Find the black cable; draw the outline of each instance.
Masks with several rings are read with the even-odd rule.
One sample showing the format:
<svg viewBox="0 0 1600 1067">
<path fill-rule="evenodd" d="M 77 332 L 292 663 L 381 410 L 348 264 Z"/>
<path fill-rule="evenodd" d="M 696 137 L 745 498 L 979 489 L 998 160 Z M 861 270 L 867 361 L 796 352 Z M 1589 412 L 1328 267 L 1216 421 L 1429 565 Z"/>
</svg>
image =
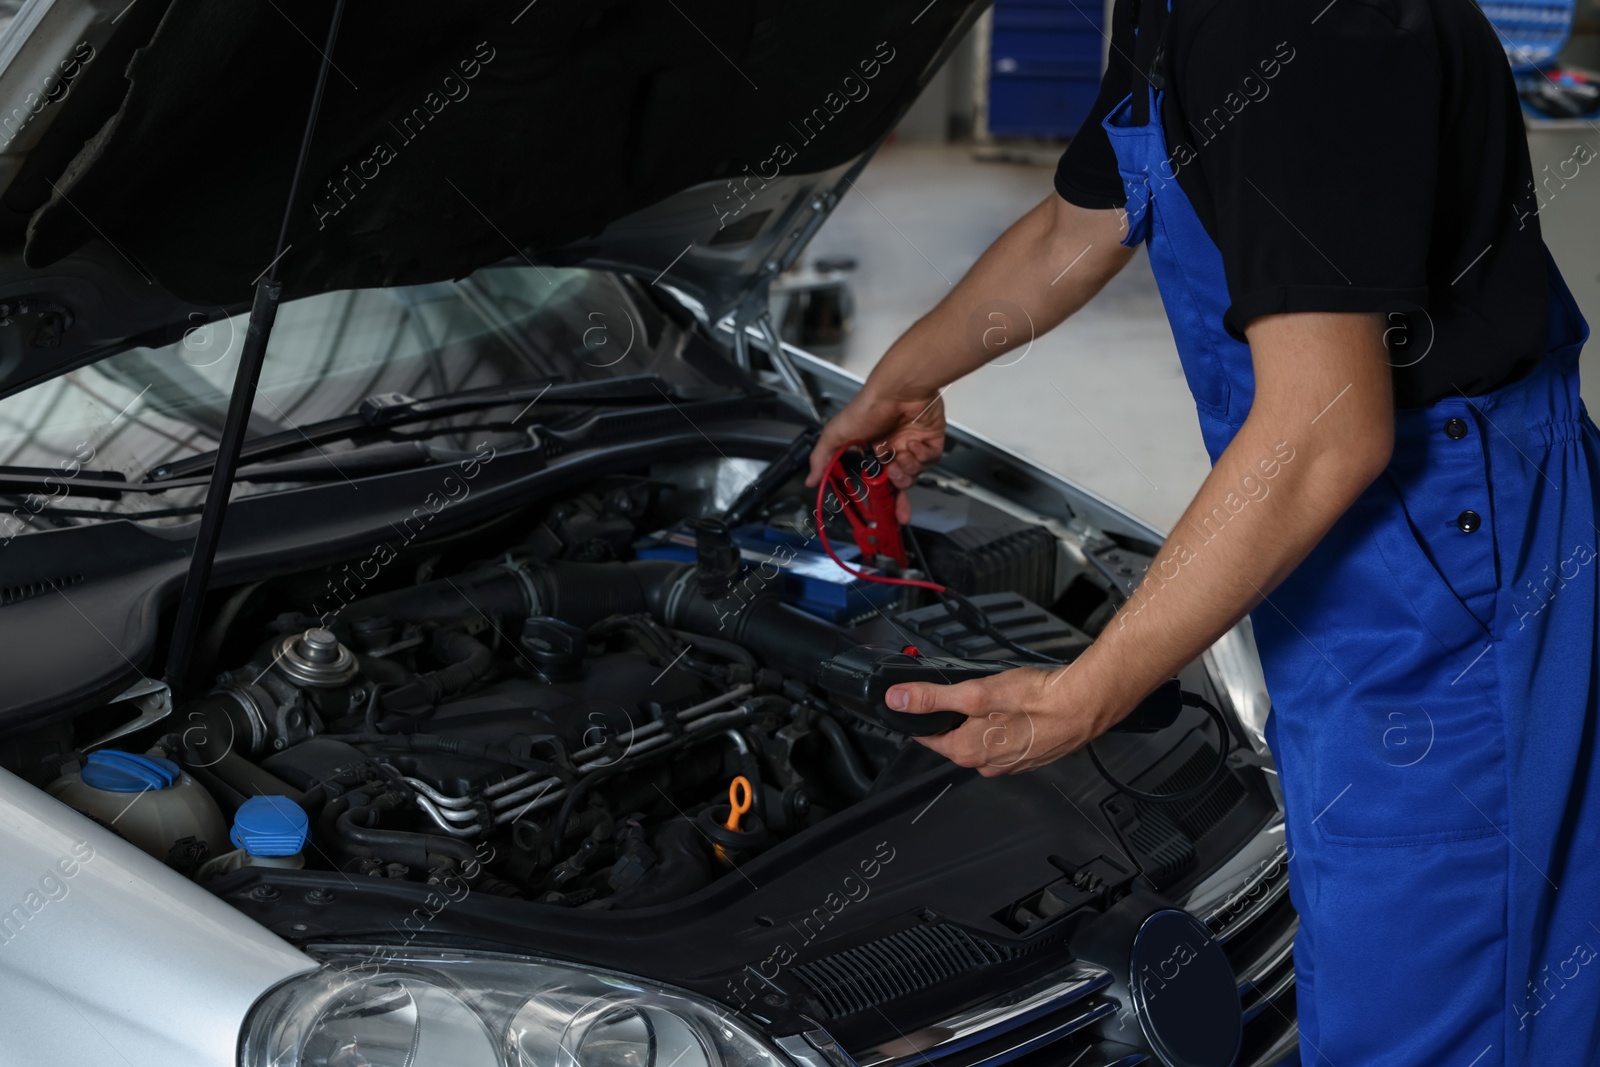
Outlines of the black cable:
<svg viewBox="0 0 1600 1067">
<path fill-rule="evenodd" d="M 381 686 L 374 683 L 371 688 L 364 710 L 363 723 L 366 735 L 375 735 L 379 733 L 377 722 L 377 712 L 380 696 Z"/>
<path fill-rule="evenodd" d="M 1058 665 L 1061 661 L 1017 643 L 994 626 L 982 609 L 938 579 L 911 526 L 907 524 L 901 527 L 906 541 L 917 557 L 920 567 L 926 579 L 945 588 L 937 595 L 949 614 L 969 629 L 983 634 L 1000 645 L 1032 661 Z"/>
<path fill-rule="evenodd" d="M 945 583 L 939 581 L 932 569 L 931 564 L 926 553 L 922 548 L 913 528 L 910 524 L 905 524 L 901 528 L 905 541 L 910 547 L 914 553 L 924 577 L 928 580 L 943 586 Z"/>
<path fill-rule="evenodd" d="M 1062 665 L 1064 661 L 1024 646 L 1010 638 L 997 628 L 989 619 L 984 611 L 964 596 L 947 587 L 939 596 L 948 613 L 968 629 L 983 634 L 1000 645 L 1034 662 L 1052 665 Z"/>
<path fill-rule="evenodd" d="M 1184 705 L 1201 708 L 1218 728 L 1219 744 L 1217 758 L 1210 771 L 1200 783 L 1167 794 L 1140 790 L 1121 782 L 1110 773 L 1094 751 L 1092 743 L 1084 746 L 1093 766 L 1104 779 L 1120 792 L 1139 800 L 1160 803 L 1173 803 L 1191 799 L 1204 793 L 1220 781 L 1227 768 L 1227 757 L 1230 751 L 1230 734 L 1224 717 L 1216 707 L 1199 695 L 1188 691 L 1182 691 L 1181 696 Z"/>
<path fill-rule="evenodd" d="M 1217 708 L 1198 694 L 1181 691 L 1183 705 L 1202 709 L 1217 727 L 1219 742 L 1217 760 L 1201 783 L 1170 793 L 1158 793 L 1137 789 L 1118 780 L 1104 765 L 1090 743 L 1085 749 L 1094 768 L 1116 790 L 1138 800 L 1162 803 L 1180 802 L 1200 795 L 1214 786 L 1227 770 L 1226 762 L 1230 749 L 1230 734 L 1225 718 Z M 1034 650 L 1011 639 L 997 628 L 983 610 L 963 595 L 946 586 L 939 598 L 949 614 L 969 630 L 981 633 L 1002 646 L 1036 663 L 1065 666 L 1065 661 Z M 902 529 L 928 580 L 943 585 L 932 572 L 928 559 L 910 526 L 906 525 Z"/>
</svg>

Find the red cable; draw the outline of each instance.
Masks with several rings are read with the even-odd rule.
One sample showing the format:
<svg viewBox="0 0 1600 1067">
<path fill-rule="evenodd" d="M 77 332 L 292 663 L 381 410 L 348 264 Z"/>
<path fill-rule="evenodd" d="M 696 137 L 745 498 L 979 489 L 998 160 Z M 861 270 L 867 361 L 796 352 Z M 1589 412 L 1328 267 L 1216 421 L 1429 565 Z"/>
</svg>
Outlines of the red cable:
<svg viewBox="0 0 1600 1067">
<path fill-rule="evenodd" d="M 859 445 L 865 449 L 865 444 L 860 442 L 850 442 L 841 447 L 833 456 L 825 468 L 819 484 L 814 518 L 816 522 L 818 534 L 827 555 L 842 569 L 856 578 L 876 583 L 924 588 L 939 593 L 946 593 L 946 587 L 935 582 L 913 579 L 895 578 L 879 575 L 869 575 L 853 568 L 840 559 L 831 547 L 825 529 L 824 501 L 830 476 L 846 451 Z"/>
</svg>

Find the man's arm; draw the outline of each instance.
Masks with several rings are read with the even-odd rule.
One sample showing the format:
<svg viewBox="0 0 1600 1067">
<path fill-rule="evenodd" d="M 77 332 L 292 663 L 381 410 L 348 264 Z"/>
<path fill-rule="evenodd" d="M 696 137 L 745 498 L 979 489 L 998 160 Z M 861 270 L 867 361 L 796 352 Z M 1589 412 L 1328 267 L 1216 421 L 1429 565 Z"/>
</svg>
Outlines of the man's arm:
<svg viewBox="0 0 1600 1067">
<path fill-rule="evenodd" d="M 1262 316 L 1246 326 L 1257 384 L 1252 410 L 1158 554 L 1138 589 L 1087 651 L 1070 667 L 1052 671 L 1021 669 L 986 679 L 947 686 L 918 684 L 893 687 L 885 698 L 890 707 L 912 711 L 959 710 L 973 719 L 957 731 L 918 740 L 956 762 L 992 775 L 1033 769 L 1078 749 L 1121 719 L 1158 684 L 1195 658 L 1246 614 L 1297 566 L 1390 461 L 1394 426 L 1391 376 L 1380 313 L 1317 313 Z"/>
<path fill-rule="evenodd" d="M 1021 307 L 1030 319 L 1035 333 L 1042 335 L 1084 305 L 1131 259 L 1134 251 L 1119 244 L 1127 229 L 1122 211 L 1084 209 L 1052 193 L 998 237 L 954 288 L 894 344 L 874 368 L 858 396 L 828 423 L 812 456 L 808 485 L 815 486 L 834 451 L 851 440 L 886 441 L 896 457 L 887 468 L 892 482 L 902 489 L 910 485 L 916 473 L 941 455 L 944 432 L 941 390 L 1002 353 L 983 345 L 985 303 L 1002 299 Z M 901 498 L 901 522 L 909 518 L 908 504 Z"/>
</svg>

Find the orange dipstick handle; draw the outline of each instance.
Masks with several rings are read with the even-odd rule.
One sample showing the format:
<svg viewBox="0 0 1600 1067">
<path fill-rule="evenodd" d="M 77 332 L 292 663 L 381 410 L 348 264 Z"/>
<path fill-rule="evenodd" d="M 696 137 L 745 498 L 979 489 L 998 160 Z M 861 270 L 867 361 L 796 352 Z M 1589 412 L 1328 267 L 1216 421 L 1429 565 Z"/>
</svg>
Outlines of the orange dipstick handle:
<svg viewBox="0 0 1600 1067">
<path fill-rule="evenodd" d="M 735 776 L 730 784 L 729 791 L 730 813 L 723 827 L 730 831 L 740 831 L 740 818 L 752 808 L 753 794 L 751 783 L 743 776 Z"/>
</svg>

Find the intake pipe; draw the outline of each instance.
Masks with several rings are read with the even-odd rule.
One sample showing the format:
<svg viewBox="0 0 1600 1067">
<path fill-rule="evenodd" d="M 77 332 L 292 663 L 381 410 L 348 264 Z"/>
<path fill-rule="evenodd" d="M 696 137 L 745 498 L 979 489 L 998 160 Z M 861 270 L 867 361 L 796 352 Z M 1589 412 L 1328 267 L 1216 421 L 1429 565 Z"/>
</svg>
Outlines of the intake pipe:
<svg viewBox="0 0 1600 1067">
<path fill-rule="evenodd" d="M 478 613 L 518 620 L 532 616 L 551 616 L 584 628 L 615 614 L 647 614 L 663 625 L 691 634 L 730 641 L 749 649 L 763 665 L 792 676 L 811 680 L 821 662 L 853 644 L 839 627 L 781 602 L 776 587 L 763 584 L 758 571 L 731 585 L 703 582 L 695 564 L 661 560 L 643 560 L 624 563 L 524 562 L 496 566 L 352 602 L 343 615 L 351 620 L 382 615 L 414 622 Z"/>
<path fill-rule="evenodd" d="M 812 679 L 820 663 L 851 644 L 841 628 L 782 602 L 775 587 L 765 586 L 753 577 L 721 588 L 709 587 L 694 564 L 650 560 L 625 563 L 594 564 L 559 562 L 527 569 L 539 594 L 539 611 L 584 627 L 614 613 L 646 613 L 663 625 L 692 634 L 733 642 L 750 650 L 761 664 L 797 678 Z"/>
</svg>

